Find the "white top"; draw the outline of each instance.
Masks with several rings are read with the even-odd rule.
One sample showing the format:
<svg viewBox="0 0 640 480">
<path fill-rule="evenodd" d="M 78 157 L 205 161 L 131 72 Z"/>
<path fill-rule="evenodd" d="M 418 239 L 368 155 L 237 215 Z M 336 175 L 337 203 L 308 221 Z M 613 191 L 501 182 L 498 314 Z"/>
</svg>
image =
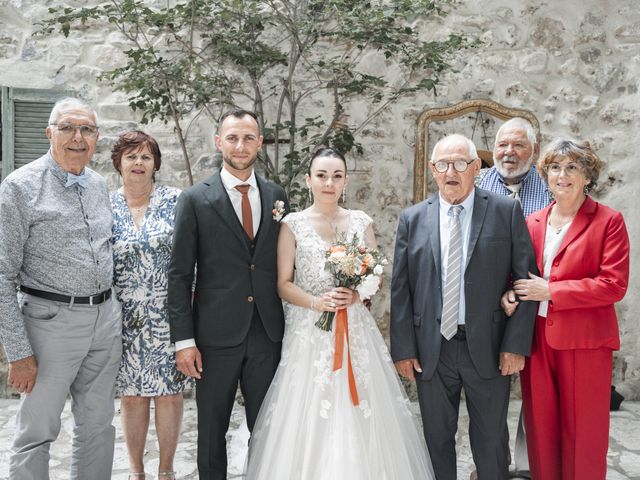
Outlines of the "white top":
<svg viewBox="0 0 640 480">
<path fill-rule="evenodd" d="M 460 218 L 462 239 L 462 269 L 463 273 L 460 277 L 460 288 L 458 325 L 465 325 L 465 308 L 464 279 L 464 271 L 466 267 L 466 262 L 470 237 L 470 231 L 474 202 L 475 191 L 472 191 L 464 201 L 460 204 L 463 208 L 460 214 Z M 449 212 L 452 204 L 448 203 L 441 195 L 439 199 L 440 205 L 439 217 L 440 229 L 441 282 L 442 288 L 442 294 L 444 297 L 444 287 L 446 280 L 449 246 L 449 240 L 453 217 Z"/>
<path fill-rule="evenodd" d="M 543 273 L 542 275 L 545 280 L 549 279 L 551 267 L 554 259 L 565 236 L 572 222 L 572 221 L 557 229 L 548 224 L 547 226 L 545 240 L 543 255 Z M 538 315 L 546 318 L 548 307 L 548 301 L 541 301 L 539 305 Z"/>
<path fill-rule="evenodd" d="M 254 236 L 258 232 L 261 216 L 261 208 L 260 195 L 254 169 L 249 178 L 245 181 L 239 179 L 230 173 L 223 167 L 220 173 L 220 177 L 231 202 L 235 212 L 242 225 L 242 206 L 241 208 L 242 194 L 235 187 L 239 185 L 250 185 L 248 195 L 252 211 L 253 228 Z"/>
</svg>

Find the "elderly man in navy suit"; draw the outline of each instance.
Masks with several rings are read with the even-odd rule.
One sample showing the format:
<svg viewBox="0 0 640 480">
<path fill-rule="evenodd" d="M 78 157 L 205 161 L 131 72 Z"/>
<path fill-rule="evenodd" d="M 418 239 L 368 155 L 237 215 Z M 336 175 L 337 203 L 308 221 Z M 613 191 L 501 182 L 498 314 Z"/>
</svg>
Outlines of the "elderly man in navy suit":
<svg viewBox="0 0 640 480">
<path fill-rule="evenodd" d="M 535 257 L 519 202 L 474 187 L 474 178 L 481 167 L 473 141 L 461 135 L 450 135 L 439 141 L 434 148 L 430 166 L 439 190 L 434 196 L 402 212 L 398 225 L 391 290 L 391 353 L 399 374 L 416 381 L 426 440 L 438 480 L 457 480 L 455 442 L 460 397 L 463 387 L 470 418 L 469 432 L 472 451 L 480 480 L 498 480 L 508 478 L 508 459 L 501 439 L 505 430 L 511 375 L 521 370 L 531 347 L 536 303 L 522 301 L 509 319 L 500 308 L 500 299 L 512 280 L 527 278 L 527 272 L 536 272 Z"/>
</svg>

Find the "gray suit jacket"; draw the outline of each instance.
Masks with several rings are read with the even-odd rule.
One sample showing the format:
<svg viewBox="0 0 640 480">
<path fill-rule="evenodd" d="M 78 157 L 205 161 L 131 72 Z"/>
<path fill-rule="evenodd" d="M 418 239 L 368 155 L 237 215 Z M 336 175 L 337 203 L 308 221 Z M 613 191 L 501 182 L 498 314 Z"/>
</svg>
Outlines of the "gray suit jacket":
<svg viewBox="0 0 640 480">
<path fill-rule="evenodd" d="M 513 316 L 508 319 L 500 307 L 500 298 L 509 287 L 512 280 L 527 278 L 527 272 L 537 273 L 534 251 L 519 203 L 513 199 L 476 188 L 468 252 L 465 270 L 466 334 L 471 358 L 481 378 L 491 378 L 499 375 L 498 364 L 500 351 L 529 355 L 537 306 L 537 302 L 521 302 Z M 391 289 L 391 355 L 395 361 L 413 358 L 419 359 L 423 372 L 418 378 L 429 380 L 434 374 L 439 358 L 442 339 L 440 328 L 442 301 L 439 220 L 439 194 L 403 211 L 400 217 L 397 233 Z"/>
<path fill-rule="evenodd" d="M 249 240 L 235 212 L 218 172 L 206 180 L 184 191 L 177 203 L 173 244 L 168 283 L 168 305 L 172 342 L 195 337 L 197 345 L 223 347 L 239 345 L 248 333 L 255 306 L 269 337 L 274 343 L 282 340 L 284 327 L 282 303 L 277 294 L 276 251 L 280 223 L 271 216 L 275 200 L 283 200 L 288 208 L 285 192 L 281 187 L 256 175 L 261 200 L 262 214 L 260 225 L 253 242 Z M 197 274 L 193 307 L 191 303 L 194 268 L 197 262 Z"/>
</svg>

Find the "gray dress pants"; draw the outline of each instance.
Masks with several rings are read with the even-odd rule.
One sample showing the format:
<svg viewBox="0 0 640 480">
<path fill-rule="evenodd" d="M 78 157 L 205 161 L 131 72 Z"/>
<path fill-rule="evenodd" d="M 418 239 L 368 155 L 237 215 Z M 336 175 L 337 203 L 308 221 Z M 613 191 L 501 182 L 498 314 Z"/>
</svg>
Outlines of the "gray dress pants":
<svg viewBox="0 0 640 480">
<path fill-rule="evenodd" d="M 114 297 L 99 305 L 71 305 L 20 293 L 20 303 L 28 335 L 37 363 L 38 369 L 35 386 L 30 394 L 23 394 L 17 418 L 16 432 L 10 458 L 10 480 L 49 480 L 49 446 L 58 436 L 61 425 L 61 415 L 68 394 L 71 394 L 74 423 L 70 479 L 107 480 L 111 478 L 115 432 L 112 422 L 114 413 L 114 386 L 121 358 L 121 309 Z"/>
<path fill-rule="evenodd" d="M 504 435 L 506 424 L 510 385 L 509 377 L 498 376 L 488 379 L 481 378 L 474 367 L 468 348 L 465 335 L 458 333 L 449 342 L 443 338 L 439 362 L 435 373 L 431 380 L 418 380 L 416 383 L 425 436 L 437 480 L 457 480 L 455 440 L 457 430 L 459 407 L 462 389 L 465 391 L 466 403 L 470 418 L 469 435 L 474 462 L 477 468 L 479 480 L 506 480 L 508 476 L 508 461 L 504 446 Z"/>
</svg>

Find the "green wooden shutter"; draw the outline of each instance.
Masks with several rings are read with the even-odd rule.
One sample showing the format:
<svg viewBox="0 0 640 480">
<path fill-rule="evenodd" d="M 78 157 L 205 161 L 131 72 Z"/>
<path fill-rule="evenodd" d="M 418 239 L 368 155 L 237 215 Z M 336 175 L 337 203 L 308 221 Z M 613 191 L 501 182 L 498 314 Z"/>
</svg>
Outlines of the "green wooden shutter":
<svg viewBox="0 0 640 480">
<path fill-rule="evenodd" d="M 49 142 L 46 136 L 45 131 L 51 111 L 55 102 L 37 102 L 17 100 L 14 103 L 14 168 L 18 168 L 38 158 L 47 152 L 49 148 Z"/>
<path fill-rule="evenodd" d="M 49 148 L 49 143 L 45 133 L 50 113 L 55 102 L 59 99 L 68 96 L 68 92 L 2 87 L 1 115 L 2 133 L 1 167 L 3 179 L 12 171 L 42 156 Z"/>
</svg>

